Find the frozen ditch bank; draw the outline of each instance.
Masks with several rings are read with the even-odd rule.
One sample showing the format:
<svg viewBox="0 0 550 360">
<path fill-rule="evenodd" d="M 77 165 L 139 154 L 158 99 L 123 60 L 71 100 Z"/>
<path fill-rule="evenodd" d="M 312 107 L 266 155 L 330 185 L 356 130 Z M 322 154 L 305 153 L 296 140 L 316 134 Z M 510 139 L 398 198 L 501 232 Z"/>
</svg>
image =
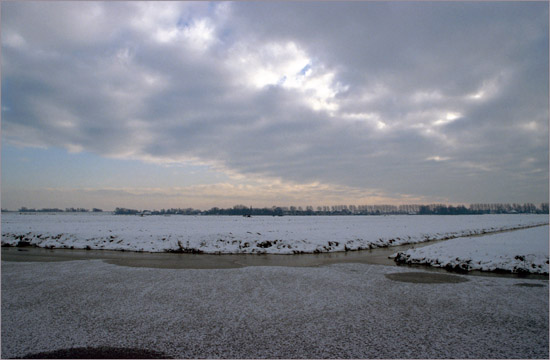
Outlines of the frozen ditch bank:
<svg viewBox="0 0 550 360">
<path fill-rule="evenodd" d="M 226 254 L 290 254 L 340 252 L 419 243 L 431 240 L 441 240 L 535 226 L 548 223 L 548 215 L 476 215 L 454 216 L 369 216 L 261 217 L 248 218 L 224 216 L 168 216 L 142 217 L 105 214 L 2 214 L 2 246 L 31 246 L 47 248 L 114 250 L 144 252 L 160 252 Z"/>
<path fill-rule="evenodd" d="M 461 271 L 477 270 L 481 271 L 542 274 L 549 275 L 549 226 L 543 226 L 538 227 L 509 232 L 488 235 L 480 237 L 459 238 L 419 248 L 398 252 L 392 255 L 396 262 L 407 264 L 421 264 Z"/>
</svg>

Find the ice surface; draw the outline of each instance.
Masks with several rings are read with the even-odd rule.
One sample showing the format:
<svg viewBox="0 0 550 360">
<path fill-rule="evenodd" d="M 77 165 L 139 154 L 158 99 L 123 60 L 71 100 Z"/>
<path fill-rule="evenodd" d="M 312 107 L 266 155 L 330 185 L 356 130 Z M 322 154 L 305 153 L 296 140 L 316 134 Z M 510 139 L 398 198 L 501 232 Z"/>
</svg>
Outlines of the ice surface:
<svg viewBox="0 0 550 360">
<path fill-rule="evenodd" d="M 548 215 L 485 215 L 439 216 L 319 216 L 254 217 L 250 218 L 230 216 L 130 216 L 105 214 L 36 214 L 3 213 L 2 218 L 2 245 L 15 245 L 21 242 L 48 248 L 105 249 L 154 252 L 173 251 L 215 253 L 262 253 L 283 254 L 346 251 L 421 242 L 434 239 L 445 239 L 509 229 L 519 228 L 548 223 Z"/>
<path fill-rule="evenodd" d="M 458 238 L 427 246 L 397 253 L 393 255 L 397 261 L 410 264 L 426 264 L 437 267 L 455 268 L 464 270 L 499 271 L 507 271 L 517 273 L 531 273 L 548 274 L 549 268 L 549 229 L 547 225 L 539 227 L 489 235 L 480 237 Z"/>
<path fill-rule="evenodd" d="M 32 353 L 73 347 L 98 346 L 130 347 L 160 351 L 177 358 L 453 358 L 548 358 L 548 281 L 459 275 L 470 280 L 462 283 L 427 284 L 398 282 L 385 278 L 385 274 L 411 271 L 403 267 L 357 264 L 342 264 L 318 267 L 252 267 L 217 270 L 189 270 L 134 268 L 113 265 L 97 260 L 48 263 L 42 262 L 2 262 L 2 351 L 1 356 L 5 359 Z"/>
</svg>

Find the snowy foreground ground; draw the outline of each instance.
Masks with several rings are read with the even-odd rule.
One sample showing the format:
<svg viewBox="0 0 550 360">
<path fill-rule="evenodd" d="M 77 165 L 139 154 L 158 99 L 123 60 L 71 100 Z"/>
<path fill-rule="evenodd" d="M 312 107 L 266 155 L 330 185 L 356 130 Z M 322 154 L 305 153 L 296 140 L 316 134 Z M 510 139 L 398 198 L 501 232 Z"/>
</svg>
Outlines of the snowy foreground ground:
<svg viewBox="0 0 550 360">
<path fill-rule="evenodd" d="M 420 242 L 437 239 L 446 239 L 548 223 L 548 215 L 480 215 L 450 216 L 375 216 L 255 217 L 249 218 L 229 216 L 152 216 L 145 217 L 102 214 L 33 214 L 2 213 L 2 245 L 16 245 L 21 243 L 48 248 L 104 249 L 155 252 L 165 251 L 211 253 L 259 253 L 282 254 L 327 252 L 365 249 Z"/>
<path fill-rule="evenodd" d="M 409 264 L 426 264 L 431 266 L 463 270 L 499 271 L 519 273 L 528 273 L 549 274 L 549 226 L 543 226 L 539 227 L 477 237 L 461 238 L 454 239 L 419 248 L 402 251 L 392 255 L 397 262 Z"/>
<path fill-rule="evenodd" d="M 1 357 L 6 358 L 73 347 L 124 347 L 154 350 L 176 358 L 549 358 L 548 280 L 452 275 L 467 281 L 456 283 L 411 283 L 395 281 L 385 275 L 395 273 L 408 273 L 419 270 L 404 267 L 361 264 L 341 264 L 318 267 L 248 267 L 236 269 L 212 270 L 134 268 L 114 265 L 97 260 L 59 262 L 2 262 Z M 439 272 L 421 270 L 424 274 Z"/>
</svg>

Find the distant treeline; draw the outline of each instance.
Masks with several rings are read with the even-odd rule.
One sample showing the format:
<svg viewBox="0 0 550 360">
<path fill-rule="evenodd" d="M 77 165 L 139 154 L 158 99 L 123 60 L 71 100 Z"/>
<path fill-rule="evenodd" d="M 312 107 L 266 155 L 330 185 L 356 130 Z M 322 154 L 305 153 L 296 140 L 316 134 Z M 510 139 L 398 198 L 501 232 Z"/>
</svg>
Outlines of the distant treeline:
<svg viewBox="0 0 550 360">
<path fill-rule="evenodd" d="M 114 213 L 122 215 L 229 215 L 252 216 L 282 216 L 286 215 L 299 216 L 334 215 L 401 215 L 405 214 L 414 215 L 455 215 L 478 214 L 513 214 L 517 213 L 544 214 L 549 213 L 549 203 L 543 203 L 538 207 L 531 203 L 523 204 L 472 204 L 468 207 L 440 204 L 418 205 L 354 205 L 319 206 L 315 208 L 308 206 L 304 209 L 300 206 L 261 208 L 248 207 L 243 205 L 236 205 L 231 208 L 220 208 L 216 207 L 203 211 L 191 208 L 182 209 L 178 208 L 155 210 L 141 210 L 121 208 L 116 208 Z"/>
<path fill-rule="evenodd" d="M 143 211 L 133 209 L 119 208 L 117 207 L 113 213 L 123 215 L 198 215 L 204 212 L 203 211 L 190 208 L 182 209 L 177 208 L 177 209 L 171 208 L 173 209 L 151 210 L 141 210 Z"/>
<path fill-rule="evenodd" d="M 252 216 L 283 216 L 287 215 L 302 216 L 331 215 L 401 215 L 405 214 L 414 215 L 454 215 L 477 214 L 514 214 L 518 213 L 549 214 L 549 203 L 543 203 L 538 206 L 531 203 L 517 204 L 498 204 L 471 204 L 467 207 L 462 205 L 456 206 L 441 204 L 420 205 L 416 204 L 400 205 L 347 205 L 319 206 L 315 208 L 311 206 L 301 207 L 292 206 L 255 208 L 242 205 L 236 205 L 231 208 L 222 208 L 214 207 L 208 210 L 201 210 L 190 208 L 176 208 L 156 210 L 141 210 L 116 207 L 114 213 L 118 215 L 229 215 Z M 37 209 L 22 207 L 18 211 L 24 213 L 47 212 L 65 212 L 72 213 L 103 212 L 102 209 L 94 208 L 90 210 L 83 208 L 68 208 L 64 209 L 50 208 Z M 8 211 L 2 208 L 3 213 Z"/>
<path fill-rule="evenodd" d="M 46 208 L 38 209 L 22 207 L 17 211 L 22 212 L 73 212 L 71 213 L 78 212 L 90 212 L 90 211 L 90 210 L 83 208 L 66 208 L 65 210 L 57 208 Z M 93 208 L 91 211 L 93 212 L 103 212 L 103 209 Z M 7 211 L 3 209 L 2 211 Z"/>
</svg>

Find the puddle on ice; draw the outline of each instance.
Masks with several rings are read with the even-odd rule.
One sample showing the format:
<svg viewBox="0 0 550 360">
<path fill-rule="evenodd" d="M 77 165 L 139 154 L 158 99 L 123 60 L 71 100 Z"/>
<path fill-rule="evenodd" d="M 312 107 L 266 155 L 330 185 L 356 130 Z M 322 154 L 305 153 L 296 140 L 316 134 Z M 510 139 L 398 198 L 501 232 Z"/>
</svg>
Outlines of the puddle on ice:
<svg viewBox="0 0 550 360">
<path fill-rule="evenodd" d="M 515 286 L 528 287 L 544 287 L 545 285 L 537 283 L 516 283 Z"/>
<path fill-rule="evenodd" d="M 432 284 L 437 283 L 456 283 L 465 282 L 469 280 L 465 278 L 460 276 L 431 272 L 401 272 L 399 273 L 395 273 L 385 274 L 385 276 L 391 280 L 395 281 L 413 283 L 428 283 Z"/>
</svg>

